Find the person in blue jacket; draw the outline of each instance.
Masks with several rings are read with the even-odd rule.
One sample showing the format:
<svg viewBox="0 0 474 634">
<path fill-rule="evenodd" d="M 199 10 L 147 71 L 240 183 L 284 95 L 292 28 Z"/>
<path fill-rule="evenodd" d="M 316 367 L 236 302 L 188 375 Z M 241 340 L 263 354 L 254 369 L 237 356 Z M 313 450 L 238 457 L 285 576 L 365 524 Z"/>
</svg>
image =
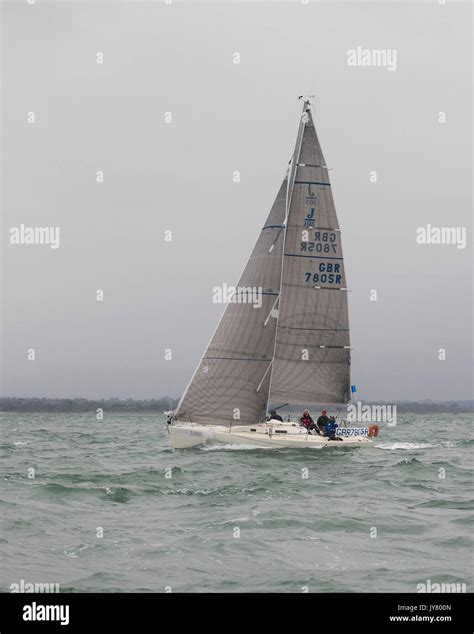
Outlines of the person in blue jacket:
<svg viewBox="0 0 474 634">
<path fill-rule="evenodd" d="M 326 423 L 324 436 L 328 437 L 330 441 L 331 440 L 335 440 L 339 441 L 343 438 L 336 436 L 336 431 L 338 427 L 337 423 L 335 421 L 335 417 L 331 416 L 328 423 L 327 424 Z"/>
</svg>

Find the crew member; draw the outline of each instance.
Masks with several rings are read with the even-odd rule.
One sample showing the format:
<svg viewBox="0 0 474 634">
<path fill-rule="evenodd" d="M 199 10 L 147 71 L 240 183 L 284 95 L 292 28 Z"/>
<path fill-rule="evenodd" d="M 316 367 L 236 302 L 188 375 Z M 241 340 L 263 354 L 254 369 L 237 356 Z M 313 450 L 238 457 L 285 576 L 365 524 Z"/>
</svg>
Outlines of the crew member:
<svg viewBox="0 0 474 634">
<path fill-rule="evenodd" d="M 272 409 L 270 412 L 270 415 L 269 420 L 276 420 L 282 422 L 283 422 L 283 418 L 278 414 L 277 414 L 276 410 Z"/>
<path fill-rule="evenodd" d="M 310 415 L 308 410 L 304 410 L 302 417 L 300 419 L 300 425 L 305 427 L 309 434 L 311 434 L 311 430 L 314 429 L 318 434 L 320 433 Z"/>
<path fill-rule="evenodd" d="M 336 436 L 336 430 L 338 426 L 333 416 L 331 416 L 328 421 L 328 422 L 325 426 L 325 431 L 324 436 L 328 437 L 330 441 L 331 440 L 338 441 L 342 441 L 342 437 Z"/>
<path fill-rule="evenodd" d="M 317 426 L 320 432 L 324 434 L 326 426 L 329 421 L 326 410 L 322 410 L 322 415 L 318 418 L 317 422 Z"/>
</svg>

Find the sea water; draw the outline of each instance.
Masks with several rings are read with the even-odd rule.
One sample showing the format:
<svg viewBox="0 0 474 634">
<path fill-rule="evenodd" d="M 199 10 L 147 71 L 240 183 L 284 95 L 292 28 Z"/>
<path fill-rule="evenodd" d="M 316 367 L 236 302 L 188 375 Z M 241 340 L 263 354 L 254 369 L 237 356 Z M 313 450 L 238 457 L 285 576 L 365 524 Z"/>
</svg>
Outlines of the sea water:
<svg viewBox="0 0 474 634">
<path fill-rule="evenodd" d="M 61 591 L 138 592 L 416 592 L 422 583 L 462 583 L 472 592 L 471 543 L 473 499 L 472 456 L 472 416 L 465 414 L 399 415 L 396 427 L 381 426 L 380 434 L 371 447 L 339 450 L 261 449 L 229 445 L 212 445 L 183 450 L 171 449 L 163 416 L 152 414 L 105 413 L 104 420 L 98 422 L 94 414 L 38 414 L 0 413 L 2 481 L 0 504 L 3 527 L 0 537 L 0 589 L 6 591 L 43 583 Z"/>
</svg>

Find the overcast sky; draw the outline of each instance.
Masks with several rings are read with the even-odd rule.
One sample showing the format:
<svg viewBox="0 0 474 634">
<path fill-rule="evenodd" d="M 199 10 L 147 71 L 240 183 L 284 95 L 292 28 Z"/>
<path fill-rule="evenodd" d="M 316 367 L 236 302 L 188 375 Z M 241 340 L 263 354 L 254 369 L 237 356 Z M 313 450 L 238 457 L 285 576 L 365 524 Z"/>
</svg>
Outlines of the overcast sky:
<svg viewBox="0 0 474 634">
<path fill-rule="evenodd" d="M 187 384 L 224 308 L 212 302 L 212 287 L 236 283 L 280 186 L 294 144 L 300 110 L 298 95 L 316 93 L 316 126 L 330 172 L 340 225 L 349 288 L 353 381 L 362 397 L 372 399 L 466 399 L 472 397 L 471 96 L 471 3 L 403 2 L 232 2 L 50 2 L 3 2 L 3 395 L 94 398 L 179 396 Z M 425 225 L 467 227 L 467 246 L 416 244 L 416 229 Z M 60 228 L 60 247 L 10 244 L 10 229 L 21 225 Z M 397 68 L 349 66 L 347 51 L 356 47 L 397 50 Z M 235 169 L 241 172 L 241 183 L 232 181 Z M 104 291 L 104 302 L 96 301 L 97 289 Z M 172 230 L 172 242 L 165 242 L 165 230 Z M 172 349 L 172 361 L 165 361 L 165 349 Z M 98 170 L 104 173 L 104 183 L 95 181 Z M 369 300 L 371 289 L 377 290 L 377 302 Z M 377 183 L 370 182 L 370 171 L 377 171 Z M 172 123 L 165 123 L 165 112 L 172 112 Z M 439 123 L 439 112 L 446 112 L 446 123 Z M 439 349 L 446 350 L 446 360 L 439 360 Z M 36 360 L 26 357 L 33 347 Z M 241 64 L 232 63 L 238 51 Z"/>
</svg>

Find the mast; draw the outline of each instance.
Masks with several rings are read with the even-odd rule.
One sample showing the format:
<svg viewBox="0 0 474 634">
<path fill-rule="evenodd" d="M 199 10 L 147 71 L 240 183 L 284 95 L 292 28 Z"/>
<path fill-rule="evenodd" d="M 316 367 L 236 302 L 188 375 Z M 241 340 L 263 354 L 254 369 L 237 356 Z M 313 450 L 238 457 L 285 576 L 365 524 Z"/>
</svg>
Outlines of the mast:
<svg viewBox="0 0 474 634">
<path fill-rule="evenodd" d="M 303 108 L 300 120 L 296 142 L 294 151 L 291 163 L 288 181 L 287 195 L 285 225 L 285 229 L 287 224 L 293 192 L 296 175 L 301 149 L 306 119 L 305 121 L 306 113 L 310 111 L 311 105 L 308 97 L 308 100 L 304 100 L 303 104 Z M 282 272 L 283 270 L 283 262 L 282 264 Z M 299 97 L 300 100 L 303 97 Z"/>
<path fill-rule="evenodd" d="M 305 119 L 306 113 L 311 106 L 310 102 L 308 97 L 308 100 L 304 100 L 302 112 L 300 119 L 295 146 L 288 175 L 285 218 L 283 222 L 283 255 L 285 251 L 286 239 L 286 234 L 295 180 L 302 144 L 305 125 Z M 282 289 L 284 266 L 284 257 L 281 258 L 280 278 L 279 293 L 276 304 L 278 301 L 278 312 L 276 320 L 276 326 L 274 343 L 272 357 L 270 364 L 270 375 L 269 388 L 267 398 L 266 410 L 268 411 L 270 399 L 270 390 L 272 381 L 273 367 L 275 356 L 279 318 L 280 314 L 280 302 Z"/>
</svg>

